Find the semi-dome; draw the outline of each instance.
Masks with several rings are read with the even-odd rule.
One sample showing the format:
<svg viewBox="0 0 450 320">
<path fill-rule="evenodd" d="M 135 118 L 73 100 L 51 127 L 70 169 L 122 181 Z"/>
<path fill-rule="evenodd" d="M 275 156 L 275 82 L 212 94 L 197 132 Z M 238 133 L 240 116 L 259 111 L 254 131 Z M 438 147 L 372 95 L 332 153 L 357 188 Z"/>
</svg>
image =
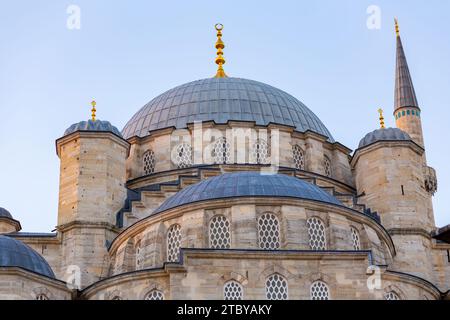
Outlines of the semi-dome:
<svg viewBox="0 0 450 320">
<path fill-rule="evenodd" d="M 29 246 L 20 241 L 4 235 L 0 235 L 0 267 L 19 267 L 48 277 L 55 278 L 55 276 L 51 268 L 45 259 Z"/>
<path fill-rule="evenodd" d="M 317 186 L 297 178 L 281 174 L 262 174 L 259 172 L 237 172 L 235 173 L 227 173 L 204 180 L 196 184 L 187 187 L 166 200 L 154 213 L 158 213 L 170 209 L 195 202 L 227 198 L 248 197 L 284 197 L 304 199 L 328 203 L 336 205 L 342 205 L 337 199 Z"/>
<path fill-rule="evenodd" d="M 6 218 L 13 219 L 13 218 L 10 212 L 7 210 L 1 207 L 0 208 L 0 218 Z"/>
<path fill-rule="evenodd" d="M 187 124 L 197 121 L 214 121 L 218 124 L 226 123 L 230 120 L 241 121 L 253 121 L 259 125 L 267 125 L 273 123 L 291 126 L 302 133 L 310 130 L 328 137 L 329 141 L 334 141 L 332 135 L 321 121 L 308 107 L 291 95 L 281 90 L 260 82 L 244 79 L 227 77 L 229 78 L 211 78 L 190 82 L 174 88 L 158 96 L 143 107 L 131 118 L 122 131 L 123 136 L 127 139 L 133 136 L 138 136 L 142 137 L 148 135 L 149 131 L 171 127 L 179 129 L 187 128 Z"/>
<path fill-rule="evenodd" d="M 358 148 L 362 148 L 378 141 L 405 141 L 412 140 L 408 133 L 405 132 L 400 129 L 396 128 L 387 128 L 383 129 L 378 129 L 374 131 L 367 134 L 360 142 Z"/>
<path fill-rule="evenodd" d="M 119 130 L 108 121 L 97 120 L 93 121 L 94 120 L 90 120 L 86 121 L 83 121 L 73 124 L 64 132 L 64 136 L 72 133 L 78 131 L 92 131 L 107 132 L 111 132 L 121 137 L 122 137 L 122 135 Z"/>
</svg>

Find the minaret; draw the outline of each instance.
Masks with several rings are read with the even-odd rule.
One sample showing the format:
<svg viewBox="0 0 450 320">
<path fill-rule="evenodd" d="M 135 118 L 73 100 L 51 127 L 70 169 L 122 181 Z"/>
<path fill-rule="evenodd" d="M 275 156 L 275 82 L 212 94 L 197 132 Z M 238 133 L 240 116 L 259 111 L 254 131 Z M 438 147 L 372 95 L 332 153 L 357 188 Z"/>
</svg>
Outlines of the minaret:
<svg viewBox="0 0 450 320">
<path fill-rule="evenodd" d="M 410 135 L 414 142 L 424 148 L 424 143 L 421 120 L 421 110 L 418 104 L 411 76 L 409 70 L 401 39 L 399 29 L 398 21 L 395 18 L 395 27 L 397 43 L 396 56 L 396 67 L 395 90 L 395 99 L 394 114 L 396 121 L 396 126 Z"/>
</svg>

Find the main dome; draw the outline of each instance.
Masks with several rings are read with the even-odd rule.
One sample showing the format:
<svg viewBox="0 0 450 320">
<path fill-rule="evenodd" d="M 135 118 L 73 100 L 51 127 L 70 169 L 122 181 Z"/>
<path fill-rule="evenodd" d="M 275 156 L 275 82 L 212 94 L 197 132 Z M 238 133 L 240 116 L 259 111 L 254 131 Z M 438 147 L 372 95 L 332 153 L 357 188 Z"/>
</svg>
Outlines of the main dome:
<svg viewBox="0 0 450 320">
<path fill-rule="evenodd" d="M 187 128 L 187 124 L 197 121 L 214 121 L 218 124 L 224 124 L 230 120 L 241 121 L 253 121 L 260 125 L 267 125 L 273 123 L 291 126 L 301 132 L 312 131 L 328 137 L 329 141 L 334 142 L 333 137 L 323 123 L 312 111 L 296 98 L 281 90 L 260 82 L 238 78 L 208 78 L 187 83 L 169 90 L 155 98 L 139 110 L 124 127 L 122 134 L 125 139 L 135 136 L 142 137 L 148 135 L 149 131 L 171 127 L 179 129 Z"/>
</svg>

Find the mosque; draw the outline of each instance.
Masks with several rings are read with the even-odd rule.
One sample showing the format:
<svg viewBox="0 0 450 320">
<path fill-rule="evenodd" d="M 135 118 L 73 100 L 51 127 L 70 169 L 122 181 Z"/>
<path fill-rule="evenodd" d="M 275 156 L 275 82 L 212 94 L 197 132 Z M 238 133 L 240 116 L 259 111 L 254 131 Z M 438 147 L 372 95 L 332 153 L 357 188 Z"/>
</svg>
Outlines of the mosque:
<svg viewBox="0 0 450 320">
<path fill-rule="evenodd" d="M 383 114 L 380 109 L 380 128 L 365 135 L 354 151 L 338 142 L 318 117 L 298 99 L 281 90 L 260 82 L 228 76 L 225 72 L 223 25 L 216 25 L 217 73 L 214 77 L 186 83 L 162 93 L 138 110 L 121 131 L 107 121 L 96 119 L 96 103 L 92 102 L 92 119 L 72 124 L 56 142 L 56 153 L 60 160 L 60 176 L 57 226 L 55 232 L 43 233 L 21 232 L 21 223 L 6 209 L 0 208 L 0 299 L 75 300 L 170 300 L 189 299 L 212 300 L 329 300 L 383 299 L 388 300 L 450 300 L 450 226 L 436 228 L 431 200 L 437 189 L 436 172 L 427 163 L 421 120 L 428 112 L 419 108 L 397 23 L 394 113 L 396 128 L 385 128 Z"/>
</svg>

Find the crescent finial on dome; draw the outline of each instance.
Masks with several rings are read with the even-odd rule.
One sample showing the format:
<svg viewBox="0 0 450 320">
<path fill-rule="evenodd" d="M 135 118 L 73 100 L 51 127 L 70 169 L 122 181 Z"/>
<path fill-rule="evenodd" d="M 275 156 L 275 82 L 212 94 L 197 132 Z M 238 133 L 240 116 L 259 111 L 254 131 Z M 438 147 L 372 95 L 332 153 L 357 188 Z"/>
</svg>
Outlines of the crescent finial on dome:
<svg viewBox="0 0 450 320">
<path fill-rule="evenodd" d="M 223 68 L 223 64 L 225 64 L 225 59 L 223 56 L 223 50 L 225 46 L 221 38 L 222 36 L 223 25 L 219 23 L 215 24 L 215 28 L 217 32 L 217 40 L 215 46 L 217 50 L 217 56 L 214 62 L 218 65 L 218 69 L 215 78 L 226 78 L 227 76 Z"/>
<path fill-rule="evenodd" d="M 378 112 L 380 116 L 379 115 L 380 125 L 381 129 L 385 129 L 385 123 L 383 113 L 383 109 L 381 108 L 377 110 L 379 111 Z"/>
<path fill-rule="evenodd" d="M 91 103 L 92 107 L 91 111 L 92 115 L 92 121 L 94 121 L 95 123 L 96 119 L 96 102 L 94 99 Z"/>
</svg>

